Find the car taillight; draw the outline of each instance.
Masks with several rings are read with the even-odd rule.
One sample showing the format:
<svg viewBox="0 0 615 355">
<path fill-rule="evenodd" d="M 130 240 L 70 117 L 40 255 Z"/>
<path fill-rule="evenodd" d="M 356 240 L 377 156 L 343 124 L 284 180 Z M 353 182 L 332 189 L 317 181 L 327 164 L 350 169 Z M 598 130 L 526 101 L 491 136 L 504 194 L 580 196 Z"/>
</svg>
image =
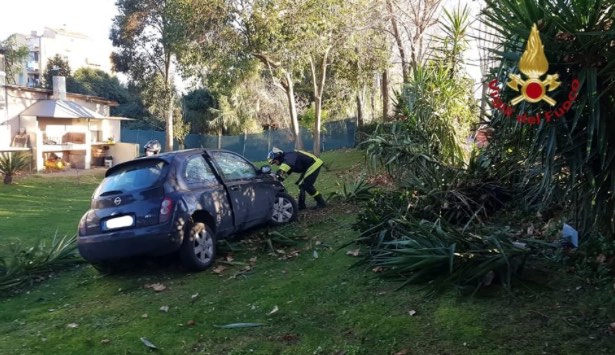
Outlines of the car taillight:
<svg viewBox="0 0 615 355">
<path fill-rule="evenodd" d="M 167 197 L 165 197 L 161 203 L 159 219 L 159 223 L 163 223 L 167 222 L 171 218 L 173 207 L 173 202 L 171 198 Z"/>
<path fill-rule="evenodd" d="M 87 231 L 86 228 L 86 224 L 88 213 L 87 213 L 83 215 L 78 225 L 78 234 L 82 236 L 85 236 Z"/>
</svg>

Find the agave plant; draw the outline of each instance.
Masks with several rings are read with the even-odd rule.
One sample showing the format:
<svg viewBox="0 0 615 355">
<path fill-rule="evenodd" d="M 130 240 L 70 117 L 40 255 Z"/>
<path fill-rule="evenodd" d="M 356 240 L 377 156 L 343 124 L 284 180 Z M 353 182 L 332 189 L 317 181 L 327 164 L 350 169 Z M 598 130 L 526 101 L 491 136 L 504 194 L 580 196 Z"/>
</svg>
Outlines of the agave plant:
<svg viewBox="0 0 615 355">
<path fill-rule="evenodd" d="M 12 248 L 10 255 L 6 256 L 0 257 L 0 290 L 4 291 L 31 281 L 47 272 L 83 261 L 76 253 L 76 236 L 59 238 L 56 235 L 49 246 L 44 241 L 40 241 L 35 247 L 24 248 L 18 244 Z"/>
<path fill-rule="evenodd" d="M 543 122 L 537 126 L 519 125 L 515 120 L 496 112 L 491 120 L 496 132 L 491 149 L 500 149 L 500 153 L 511 151 L 521 152 L 520 157 L 528 172 L 526 179 L 528 186 L 526 197 L 528 201 L 535 200 L 544 204 L 557 203 L 571 207 L 571 213 L 577 228 L 585 232 L 595 229 L 603 231 L 612 238 L 615 234 L 615 122 L 611 114 L 615 111 L 615 1 L 589 0 L 486 0 L 482 20 L 496 34 L 490 46 L 494 56 L 501 58 L 501 68 L 495 68 L 494 73 L 500 81 L 506 80 L 509 74 L 517 74 L 519 61 L 533 24 L 538 29 L 543 40 L 545 53 L 549 63 L 549 73 L 558 73 L 561 82 L 569 82 L 575 78 L 580 82 L 580 88 L 574 105 L 563 117 L 554 122 Z M 520 110 L 530 113 L 549 110 L 546 104 L 520 106 Z M 558 102 L 564 102 L 568 94 L 567 90 L 560 90 L 548 94 Z"/>
<path fill-rule="evenodd" d="M 13 180 L 15 173 L 27 167 L 30 163 L 30 155 L 22 153 L 7 153 L 0 153 L 0 172 L 4 177 L 4 184 L 11 184 Z"/>
</svg>

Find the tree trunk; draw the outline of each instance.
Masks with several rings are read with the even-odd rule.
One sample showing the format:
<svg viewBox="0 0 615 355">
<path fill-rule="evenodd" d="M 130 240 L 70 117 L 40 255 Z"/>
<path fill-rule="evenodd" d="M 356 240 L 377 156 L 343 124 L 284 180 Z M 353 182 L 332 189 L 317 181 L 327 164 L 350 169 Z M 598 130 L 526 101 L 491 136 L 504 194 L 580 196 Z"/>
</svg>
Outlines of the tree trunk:
<svg viewBox="0 0 615 355">
<path fill-rule="evenodd" d="M 284 86 L 287 97 L 288 104 L 291 121 L 291 125 L 293 136 L 295 140 L 295 149 L 303 149 L 303 144 L 300 132 L 298 120 L 297 115 L 296 105 L 294 91 L 294 85 L 291 77 L 289 73 L 286 72 L 284 73 L 286 82 Z"/>
<path fill-rule="evenodd" d="M 314 59 L 310 56 L 310 61 L 312 73 L 315 109 L 315 125 L 313 131 L 314 140 L 313 151 L 316 156 L 319 156 L 321 152 L 321 126 L 322 96 L 326 79 L 326 70 L 328 55 L 331 47 L 328 47 L 324 52 L 317 69 Z"/>
<path fill-rule="evenodd" d="M 484 122 L 486 121 L 487 113 L 488 99 L 487 101 L 488 87 L 488 83 L 485 81 L 483 81 L 481 95 L 480 114 L 479 118 L 479 122 Z"/>
<path fill-rule="evenodd" d="M 172 79 L 170 75 L 170 71 L 167 66 L 165 73 L 166 74 L 164 92 L 166 96 L 165 100 L 166 102 L 166 108 L 167 112 L 166 115 L 165 140 L 166 138 L 165 151 L 168 152 L 173 151 L 174 141 L 174 136 L 173 129 L 174 125 L 173 118 L 173 94 L 171 90 L 171 85 Z"/>
<path fill-rule="evenodd" d="M 222 130 L 219 130 L 218 132 L 217 147 L 218 149 L 222 149 Z"/>
<path fill-rule="evenodd" d="M 3 183 L 9 185 L 7 184 L 12 184 L 13 177 L 12 174 L 5 174 L 4 176 Z"/>
<path fill-rule="evenodd" d="M 313 150 L 314 155 L 320 156 L 321 150 L 321 115 L 322 97 L 315 97 L 315 123 L 313 132 L 313 136 L 314 141 Z"/>
<path fill-rule="evenodd" d="M 396 15 L 393 10 L 393 8 L 391 0 L 387 0 L 386 3 L 388 14 L 391 24 L 392 30 L 394 37 L 399 53 L 401 62 L 403 81 L 406 84 L 409 80 L 408 67 L 407 62 L 406 55 L 401 36 L 399 32 Z"/>
<path fill-rule="evenodd" d="M 356 96 L 357 112 L 357 126 L 358 128 L 362 128 L 364 124 L 364 108 L 363 110 L 364 105 L 364 101 L 363 94 L 359 92 Z"/>
<path fill-rule="evenodd" d="M 382 96 L 383 122 L 387 122 L 389 115 L 389 98 L 388 77 L 388 70 L 385 70 L 382 74 L 382 83 L 381 81 Z"/>
<path fill-rule="evenodd" d="M 291 129 L 295 143 L 295 149 L 303 149 L 303 144 L 300 132 L 297 114 L 293 83 L 291 74 L 284 69 L 280 67 L 280 63 L 275 62 L 264 53 L 251 53 L 254 56 L 264 64 L 271 70 L 272 67 L 280 69 L 283 74 L 282 80 L 277 79 L 276 86 L 280 87 L 285 93 L 287 97 L 289 111 L 291 123 Z"/>
</svg>

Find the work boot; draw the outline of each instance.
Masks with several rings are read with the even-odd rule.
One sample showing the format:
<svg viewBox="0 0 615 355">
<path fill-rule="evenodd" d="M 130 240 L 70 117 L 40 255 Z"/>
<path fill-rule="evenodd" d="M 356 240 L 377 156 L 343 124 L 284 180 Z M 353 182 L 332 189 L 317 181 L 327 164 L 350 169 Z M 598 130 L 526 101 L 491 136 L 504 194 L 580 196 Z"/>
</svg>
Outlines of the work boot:
<svg viewBox="0 0 615 355">
<path fill-rule="evenodd" d="M 298 209 L 300 210 L 304 210 L 307 208 L 305 203 L 306 193 L 304 189 L 300 189 L 299 193 L 298 202 Z"/>
<path fill-rule="evenodd" d="M 326 204 L 321 194 L 318 195 L 313 198 L 316 200 L 317 204 L 315 207 L 315 209 L 319 209 L 327 207 L 326 206 Z"/>
</svg>

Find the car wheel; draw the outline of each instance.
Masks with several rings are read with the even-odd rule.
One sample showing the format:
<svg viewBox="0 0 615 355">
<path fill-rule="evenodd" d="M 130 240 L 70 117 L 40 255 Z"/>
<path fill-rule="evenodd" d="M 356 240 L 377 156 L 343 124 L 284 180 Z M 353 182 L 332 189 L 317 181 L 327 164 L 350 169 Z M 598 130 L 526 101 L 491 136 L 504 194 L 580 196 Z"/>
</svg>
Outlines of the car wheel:
<svg viewBox="0 0 615 355">
<path fill-rule="evenodd" d="M 216 251 L 216 243 L 215 236 L 210 227 L 203 223 L 197 222 L 192 225 L 189 232 L 188 237 L 184 239 L 183 243 L 180 250 L 180 258 L 183 266 L 190 270 L 199 271 L 205 270 L 212 265 L 215 259 Z"/>
<path fill-rule="evenodd" d="M 298 216 L 298 208 L 295 199 L 286 193 L 278 193 L 275 198 L 271 219 L 271 221 L 274 225 L 278 225 L 288 223 L 297 220 Z"/>
</svg>

